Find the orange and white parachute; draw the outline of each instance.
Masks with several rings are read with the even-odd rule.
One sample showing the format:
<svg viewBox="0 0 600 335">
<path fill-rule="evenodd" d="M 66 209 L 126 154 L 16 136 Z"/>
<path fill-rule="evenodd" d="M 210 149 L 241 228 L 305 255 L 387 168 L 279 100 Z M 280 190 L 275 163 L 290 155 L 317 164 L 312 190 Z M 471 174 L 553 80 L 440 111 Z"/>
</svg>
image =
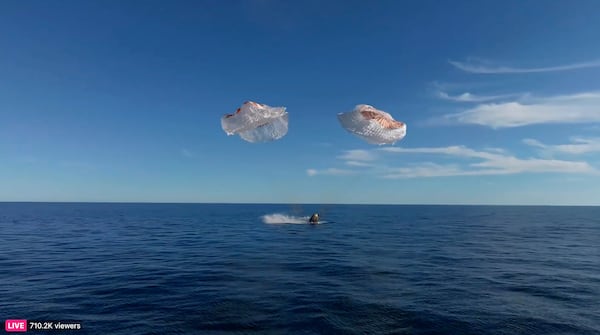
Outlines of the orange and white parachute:
<svg viewBox="0 0 600 335">
<path fill-rule="evenodd" d="M 285 107 L 272 107 L 247 100 L 235 113 L 224 115 L 221 119 L 222 129 L 229 135 L 238 135 L 243 139 L 251 143 L 262 142 L 267 142 L 277 140 L 286 135 L 288 131 L 288 114 Z"/>
<path fill-rule="evenodd" d="M 361 104 L 356 106 L 352 112 L 342 113 L 338 113 L 338 119 L 344 129 L 371 144 L 383 145 L 386 144 L 393 144 L 406 136 L 406 131 L 407 127 L 405 123 L 394 120 L 391 115 L 383 111 L 378 110 L 370 105 Z"/>
</svg>

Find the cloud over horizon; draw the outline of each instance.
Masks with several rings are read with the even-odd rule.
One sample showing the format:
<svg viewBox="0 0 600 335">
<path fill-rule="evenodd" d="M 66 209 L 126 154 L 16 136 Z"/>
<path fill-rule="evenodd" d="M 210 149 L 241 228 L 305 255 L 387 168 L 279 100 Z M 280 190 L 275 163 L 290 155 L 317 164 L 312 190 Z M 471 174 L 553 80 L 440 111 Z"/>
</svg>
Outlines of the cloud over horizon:
<svg viewBox="0 0 600 335">
<path fill-rule="evenodd" d="M 435 154 L 466 158 L 476 158 L 483 161 L 464 165 L 450 164 L 442 165 L 429 162 L 415 164 L 410 166 L 392 169 L 384 178 L 398 179 L 403 178 L 428 177 L 459 176 L 490 175 L 500 175 L 524 173 L 597 173 L 598 171 L 586 162 L 536 158 L 532 157 L 526 158 L 519 158 L 512 155 L 495 151 L 479 151 L 463 146 L 448 146 L 450 147 L 420 148 L 408 148 L 390 147 L 378 149 L 383 152 L 403 154 Z"/>
<path fill-rule="evenodd" d="M 337 168 L 330 168 L 322 170 L 308 169 L 306 173 L 310 176 L 321 175 L 329 175 L 342 176 L 353 175 L 358 173 L 369 174 L 379 178 L 390 179 L 423 178 L 440 177 L 497 175 L 503 175 L 529 173 L 593 174 L 598 174 L 598 170 L 587 162 L 533 157 L 520 158 L 508 153 L 505 149 L 493 148 L 482 150 L 477 150 L 464 146 L 458 146 L 409 148 L 399 147 L 387 147 L 374 149 L 370 151 L 362 150 L 364 155 L 368 152 L 377 152 L 389 155 L 412 154 L 446 156 L 465 161 L 459 163 L 441 164 L 426 160 L 416 161 L 399 166 L 390 165 L 391 160 L 381 157 L 370 165 L 371 169 L 359 171 L 346 170 Z M 523 139 L 524 143 L 535 146 L 540 144 L 529 139 Z M 585 145 L 590 143 L 586 142 L 579 145 Z M 338 157 L 346 157 L 342 155 Z"/>
</svg>

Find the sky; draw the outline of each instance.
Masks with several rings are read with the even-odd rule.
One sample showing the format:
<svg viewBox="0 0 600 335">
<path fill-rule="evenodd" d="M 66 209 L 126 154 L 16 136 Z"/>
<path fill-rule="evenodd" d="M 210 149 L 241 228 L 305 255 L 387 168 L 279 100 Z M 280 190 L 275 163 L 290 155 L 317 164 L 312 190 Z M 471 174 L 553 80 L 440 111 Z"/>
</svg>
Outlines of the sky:
<svg viewBox="0 0 600 335">
<path fill-rule="evenodd" d="M 600 7 L 599 1 L 312 1 L 200 1 L 8 1 L 0 1 L 0 201 L 335 203 L 433 204 L 600 205 Z M 284 138 L 270 143 L 250 143 L 222 131 L 220 119 L 248 100 L 287 108 L 290 129 Z M 343 130 L 335 115 L 352 110 L 357 104 L 370 104 L 407 124 L 407 137 L 393 145 L 373 146 Z"/>
</svg>

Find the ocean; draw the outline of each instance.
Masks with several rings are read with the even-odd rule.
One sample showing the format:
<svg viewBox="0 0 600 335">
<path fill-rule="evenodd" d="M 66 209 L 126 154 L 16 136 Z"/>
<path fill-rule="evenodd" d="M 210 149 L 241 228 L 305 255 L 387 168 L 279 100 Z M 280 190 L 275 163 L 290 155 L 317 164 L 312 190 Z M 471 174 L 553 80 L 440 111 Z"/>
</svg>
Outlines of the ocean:
<svg viewBox="0 0 600 335">
<path fill-rule="evenodd" d="M 600 334 L 600 207 L 311 205 L 13 203 L 0 203 L 0 318 L 7 319 L 79 321 L 82 329 L 47 334 L 486 334 Z M 304 222 L 315 210 L 321 214 L 322 224 L 310 226 Z"/>
</svg>

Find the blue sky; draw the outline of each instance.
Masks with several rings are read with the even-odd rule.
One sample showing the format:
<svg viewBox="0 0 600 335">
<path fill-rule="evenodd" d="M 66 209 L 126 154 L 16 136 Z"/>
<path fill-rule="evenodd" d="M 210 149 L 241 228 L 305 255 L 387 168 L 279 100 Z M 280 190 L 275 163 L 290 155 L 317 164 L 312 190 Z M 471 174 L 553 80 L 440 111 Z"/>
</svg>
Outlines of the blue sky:
<svg viewBox="0 0 600 335">
<path fill-rule="evenodd" d="M 559 204 L 600 204 L 600 43 L 599 1 L 418 1 L 261 1 L 2 1 L 0 9 L 0 201 L 100 201 L 205 202 Z M 253 144 L 225 134 L 220 126 L 221 115 L 235 111 L 246 99 L 287 108 L 290 120 L 288 134 L 277 142 Z M 341 129 L 335 114 L 352 110 L 356 104 L 371 104 L 409 125 L 406 138 L 392 146 L 371 146 Z"/>
</svg>

